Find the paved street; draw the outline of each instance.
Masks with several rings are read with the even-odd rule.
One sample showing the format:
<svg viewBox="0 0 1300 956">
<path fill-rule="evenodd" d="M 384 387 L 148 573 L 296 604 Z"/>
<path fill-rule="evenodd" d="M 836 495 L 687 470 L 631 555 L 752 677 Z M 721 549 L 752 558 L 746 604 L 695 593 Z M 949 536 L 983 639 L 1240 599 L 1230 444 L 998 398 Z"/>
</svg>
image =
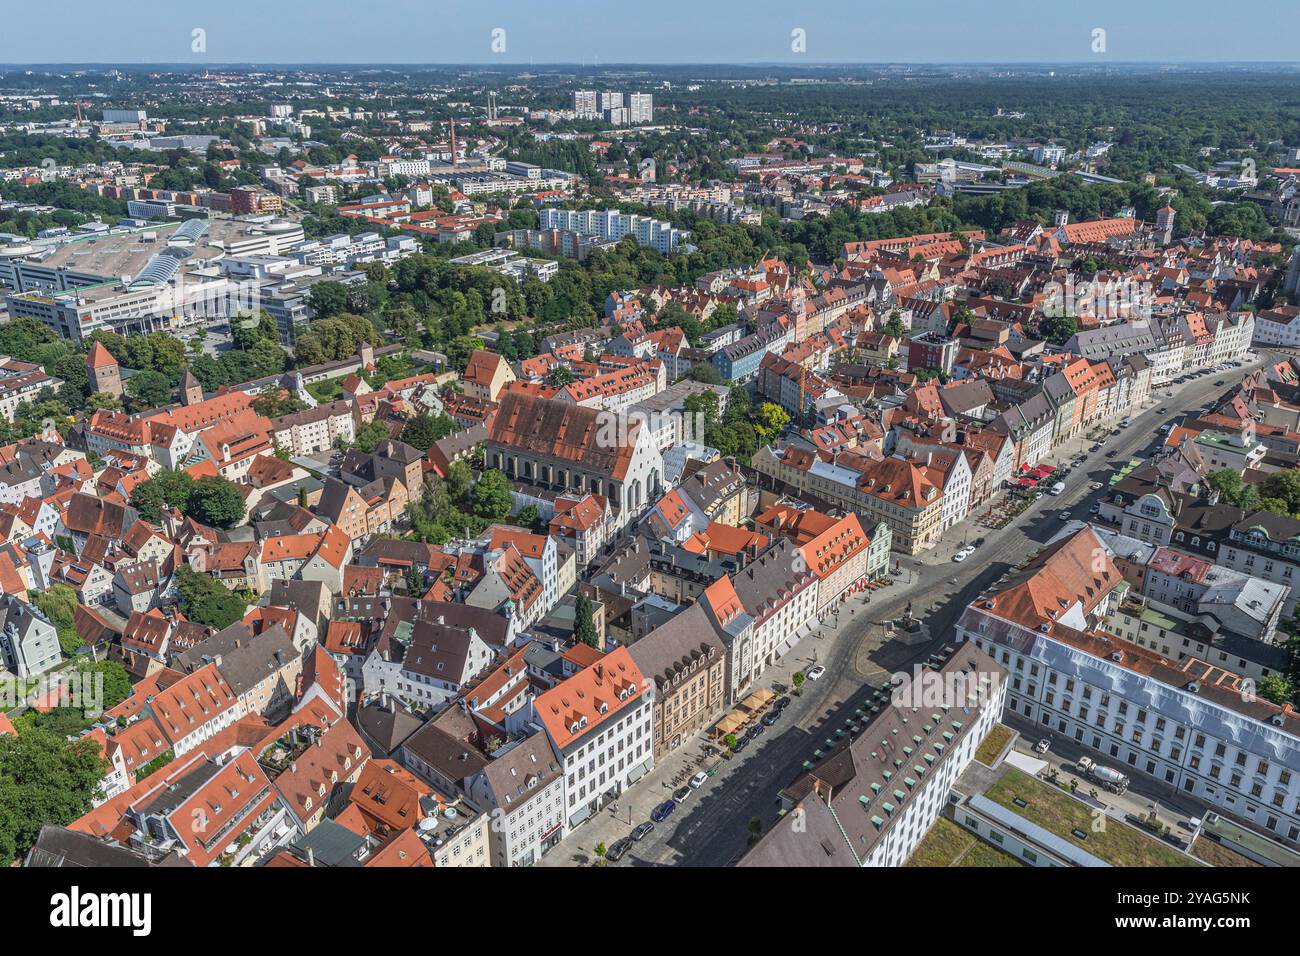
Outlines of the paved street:
<svg viewBox="0 0 1300 956">
<path fill-rule="evenodd" d="M 737 860 L 749 844 L 748 822 L 757 816 L 767 828 L 776 818 L 778 790 L 795 779 L 812 751 L 844 724 L 849 714 L 896 670 L 908 670 L 943 645 L 962 609 L 988 585 L 1047 543 L 1062 528 L 1061 511 L 1086 521 L 1090 508 L 1101 496 L 1114 465 L 1153 452 L 1164 436 L 1157 432 L 1163 422 L 1192 411 L 1233 384 L 1251 367 L 1206 375 L 1183 385 L 1156 389 L 1146 409 L 1134 413 L 1132 426 L 1106 438 L 1098 452 L 1089 452 L 1094 442 L 1077 438 L 1055 450 L 1048 463 L 1061 464 L 1082 453 L 1088 460 L 1070 474 L 1060 496 L 1044 495 L 1004 528 L 994 530 L 978 525 L 973 516 L 946 532 L 942 543 L 918 558 L 900 558 L 902 573 L 889 588 L 851 599 L 816 635 L 804 639 L 785 660 L 762 676 L 761 685 L 788 684 L 792 673 L 821 662 L 828 670 L 820 681 L 806 682 L 778 723 L 729 760 L 717 758 L 701 763 L 702 736 L 663 760 L 646 779 L 575 832 L 540 865 L 564 865 L 593 860 L 593 847 L 625 837 L 699 768 L 716 767 L 718 772 L 616 865 L 722 866 Z M 912 645 L 885 639 L 882 623 L 901 618 L 909 600 L 932 636 L 925 643 Z M 963 542 L 984 541 L 965 563 L 950 561 Z M 1088 490 L 1093 481 L 1103 482 L 1102 490 Z"/>
</svg>

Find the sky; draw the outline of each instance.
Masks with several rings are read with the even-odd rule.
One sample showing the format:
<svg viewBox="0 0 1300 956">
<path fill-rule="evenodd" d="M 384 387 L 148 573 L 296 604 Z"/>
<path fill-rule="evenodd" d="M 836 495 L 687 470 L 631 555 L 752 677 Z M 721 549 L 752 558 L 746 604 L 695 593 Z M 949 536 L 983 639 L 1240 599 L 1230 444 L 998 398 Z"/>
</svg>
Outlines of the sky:
<svg viewBox="0 0 1300 956">
<path fill-rule="evenodd" d="M 51 4 L 7 0 L 0 31 L 0 63 L 283 63 L 516 64 L 849 63 L 991 63 L 1295 61 L 1300 5 L 1292 0 L 1252 8 L 1263 21 L 1237 17 L 1223 0 L 929 0 L 923 3 L 882 3 L 877 0 L 374 0 L 314 0 L 306 4 L 268 0 L 227 0 L 215 5 L 182 0 L 59 0 Z"/>
</svg>

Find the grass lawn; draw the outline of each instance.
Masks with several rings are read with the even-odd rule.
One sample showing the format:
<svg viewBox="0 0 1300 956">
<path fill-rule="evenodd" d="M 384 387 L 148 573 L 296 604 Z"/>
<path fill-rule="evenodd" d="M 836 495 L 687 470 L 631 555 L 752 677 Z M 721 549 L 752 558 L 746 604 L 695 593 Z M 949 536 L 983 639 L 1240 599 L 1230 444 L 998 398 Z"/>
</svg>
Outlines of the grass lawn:
<svg viewBox="0 0 1300 956">
<path fill-rule="evenodd" d="M 342 376 L 325 380 L 307 385 L 305 389 L 319 402 L 328 402 L 333 400 L 341 394 L 341 381 L 347 376 Z"/>
<path fill-rule="evenodd" d="M 1067 793 L 1014 769 L 1008 769 L 984 796 L 1114 866 L 1197 866 L 1195 860 L 1119 821 L 1106 817 L 1104 830 L 1093 832 L 1093 809 Z M 1087 839 L 1079 839 L 1072 832 L 1075 828 L 1087 834 Z M 1021 807 L 1012 802 L 1017 798 L 1027 801 L 1027 806 Z"/>
<path fill-rule="evenodd" d="M 991 766 L 1013 735 L 1013 730 L 998 722 L 992 729 L 976 751 L 975 759 L 987 766 Z"/>
<path fill-rule="evenodd" d="M 1261 864 L 1204 836 L 1199 836 L 1192 847 L 1191 853 L 1199 859 L 1215 867 L 1259 867 Z"/>
<path fill-rule="evenodd" d="M 905 865 L 909 867 L 1014 867 L 1025 865 L 1008 854 L 982 841 L 947 818 L 940 817 L 924 837 Z"/>
</svg>

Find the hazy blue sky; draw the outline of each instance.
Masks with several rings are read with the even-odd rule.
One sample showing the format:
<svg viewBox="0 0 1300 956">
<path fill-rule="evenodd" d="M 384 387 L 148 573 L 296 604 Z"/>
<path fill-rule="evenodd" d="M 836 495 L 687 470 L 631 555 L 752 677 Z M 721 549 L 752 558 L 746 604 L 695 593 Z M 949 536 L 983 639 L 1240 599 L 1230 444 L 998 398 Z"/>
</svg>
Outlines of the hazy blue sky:
<svg viewBox="0 0 1300 956">
<path fill-rule="evenodd" d="M 1295 60 L 1300 26 L 1300 5 L 1292 0 L 1260 5 L 1236 5 L 1216 0 L 1094 0 L 1085 4 L 1054 0 L 931 0 L 925 3 L 880 3 L 875 0 L 812 0 L 806 3 L 770 0 L 422 0 L 312 0 L 308 3 L 242 0 L 203 5 L 192 0 L 56 0 L 45 4 L 7 0 L 0 22 L 0 63 L 132 62 L 543 63 L 554 62 L 713 63 L 734 62 L 986 62 Z M 193 29 L 206 30 L 207 53 L 191 52 Z M 806 31 L 806 53 L 791 51 L 791 30 Z M 492 52 L 492 29 L 505 29 L 505 53 Z M 1105 29 L 1106 53 L 1093 53 L 1093 29 Z"/>
</svg>

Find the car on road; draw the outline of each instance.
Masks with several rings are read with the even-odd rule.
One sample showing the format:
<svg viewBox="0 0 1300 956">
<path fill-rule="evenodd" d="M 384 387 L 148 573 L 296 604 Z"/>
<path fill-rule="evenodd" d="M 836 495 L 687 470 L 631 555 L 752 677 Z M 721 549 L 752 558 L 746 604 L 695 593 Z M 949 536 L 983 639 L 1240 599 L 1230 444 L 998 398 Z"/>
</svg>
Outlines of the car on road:
<svg viewBox="0 0 1300 956">
<path fill-rule="evenodd" d="M 1099 504 L 1094 503 L 1090 509 L 1090 514 L 1095 515 L 1099 514 L 1100 508 Z"/>
<path fill-rule="evenodd" d="M 1129 427 L 1132 423 L 1131 417 L 1126 417 L 1120 421 L 1118 427 L 1121 429 L 1125 429 Z"/>
<path fill-rule="evenodd" d="M 1057 496 L 1061 494 L 1065 491 L 1065 485 L 1063 481 L 1058 481 L 1050 488 L 1050 494 Z"/>
<path fill-rule="evenodd" d="M 1095 491 L 1099 490 L 1103 487 L 1103 483 L 1099 481 L 1093 481 L 1088 486 L 1090 491 Z"/>
<path fill-rule="evenodd" d="M 1166 406 L 1162 406 L 1157 409 L 1157 414 L 1165 414 L 1168 410 Z"/>
<path fill-rule="evenodd" d="M 1034 745 L 1034 751 L 1040 754 L 1048 752 L 1050 745 L 1050 740 L 1047 738 L 1042 738 Z"/>
<path fill-rule="evenodd" d="M 664 821 L 673 813 L 677 806 L 676 802 L 670 799 L 665 801 L 656 807 L 652 812 L 651 817 L 652 821 L 656 823 Z"/>
<path fill-rule="evenodd" d="M 952 560 L 959 563 L 964 561 L 974 552 L 974 548 L 970 546 L 964 547 L 954 554 Z"/>
<path fill-rule="evenodd" d="M 1214 385 L 1217 387 L 1221 387 L 1225 385 L 1225 380 L 1222 379 L 1214 381 Z"/>
<path fill-rule="evenodd" d="M 811 668 L 806 675 L 809 680 L 816 681 L 826 674 L 826 666 L 818 664 Z"/>
<path fill-rule="evenodd" d="M 689 786 L 684 786 L 673 792 L 673 799 L 676 803 L 680 804 L 690 796 L 693 791 Z"/>
<path fill-rule="evenodd" d="M 774 725 L 779 719 L 780 715 L 780 711 L 771 711 L 761 719 L 761 723 L 765 726 L 769 727 Z"/>
<path fill-rule="evenodd" d="M 1067 511 L 1063 511 L 1058 514 L 1058 519 L 1062 521 L 1069 521 L 1072 517 L 1071 513 Z"/>
<path fill-rule="evenodd" d="M 617 862 L 631 847 L 634 841 L 632 837 L 626 837 L 617 841 L 608 847 L 605 857 L 606 862 Z"/>
<path fill-rule="evenodd" d="M 653 822 L 645 822 L 638 826 L 633 832 L 631 837 L 633 841 L 640 842 L 654 830 L 655 826 Z"/>
<path fill-rule="evenodd" d="M 1101 450 L 1103 446 L 1100 444 L 1094 444 L 1090 449 L 1090 453 L 1095 453 Z"/>
<path fill-rule="evenodd" d="M 700 771 L 693 776 L 689 782 L 690 787 L 696 789 L 701 788 L 708 778 L 708 774 L 704 771 Z"/>
</svg>

